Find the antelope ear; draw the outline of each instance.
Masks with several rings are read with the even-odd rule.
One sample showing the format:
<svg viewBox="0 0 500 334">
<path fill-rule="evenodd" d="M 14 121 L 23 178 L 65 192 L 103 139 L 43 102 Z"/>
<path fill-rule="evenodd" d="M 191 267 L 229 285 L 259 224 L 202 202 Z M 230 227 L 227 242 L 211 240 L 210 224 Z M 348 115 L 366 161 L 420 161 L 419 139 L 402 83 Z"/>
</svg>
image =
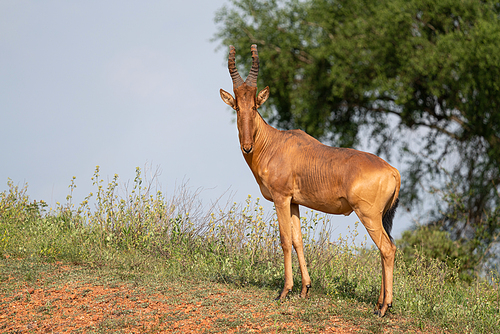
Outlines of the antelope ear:
<svg viewBox="0 0 500 334">
<path fill-rule="evenodd" d="M 267 86 L 267 87 L 260 91 L 257 96 L 257 103 L 256 107 L 258 108 L 268 99 L 269 95 L 269 86 Z"/>
<path fill-rule="evenodd" d="M 220 94 L 223 101 L 227 104 L 234 109 L 236 108 L 236 102 L 232 95 L 222 89 L 220 89 Z"/>
</svg>

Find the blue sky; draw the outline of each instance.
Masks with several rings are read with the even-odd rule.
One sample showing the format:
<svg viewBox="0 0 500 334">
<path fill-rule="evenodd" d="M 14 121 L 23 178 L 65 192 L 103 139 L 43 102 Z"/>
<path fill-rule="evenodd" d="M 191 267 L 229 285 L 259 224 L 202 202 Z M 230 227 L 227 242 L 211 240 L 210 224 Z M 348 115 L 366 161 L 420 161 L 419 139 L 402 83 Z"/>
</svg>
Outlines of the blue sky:
<svg viewBox="0 0 500 334">
<path fill-rule="evenodd" d="M 213 20 L 216 12 L 226 1 L 219 0 L 205 1 L 0 1 L 0 113 L 2 118 L 0 136 L 1 157 L 0 172 L 0 190 L 6 189 L 7 177 L 20 185 L 27 183 L 31 199 L 43 199 L 52 206 L 65 200 L 72 176 L 76 176 L 75 200 L 80 201 L 93 190 L 91 178 L 96 165 L 100 166 L 102 177 L 106 180 L 118 174 L 122 182 L 134 179 L 136 167 L 158 166 L 161 172 L 158 181 L 167 193 L 186 180 L 193 189 L 204 188 L 201 197 L 204 201 L 214 201 L 229 189 L 235 200 L 242 203 L 249 193 L 254 197 L 261 197 L 258 187 L 240 152 L 233 113 L 220 99 L 219 88 L 231 91 L 232 84 L 227 68 L 227 50 L 211 40 L 217 28 Z M 337 232 L 344 234 L 346 225 L 355 223 L 357 217 L 353 214 L 349 217 L 334 218 Z M 396 237 L 409 225 L 408 218 L 397 220 L 393 229 Z"/>
</svg>

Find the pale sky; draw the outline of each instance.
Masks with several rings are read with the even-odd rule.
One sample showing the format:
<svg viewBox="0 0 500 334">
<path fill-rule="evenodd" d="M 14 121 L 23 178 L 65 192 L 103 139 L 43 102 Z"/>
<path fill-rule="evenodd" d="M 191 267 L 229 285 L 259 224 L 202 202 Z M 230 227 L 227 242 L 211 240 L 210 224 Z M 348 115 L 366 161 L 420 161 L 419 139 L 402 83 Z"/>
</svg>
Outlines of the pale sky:
<svg viewBox="0 0 500 334">
<path fill-rule="evenodd" d="M 241 154 L 233 113 L 220 99 L 219 88 L 232 92 L 232 82 L 227 69 L 227 49 L 211 41 L 217 28 L 214 22 L 215 11 L 227 2 L 223 0 L 147 1 L 35 1 L 2 0 L 0 4 L 0 152 L 0 190 L 7 190 L 7 179 L 11 178 L 18 186 L 28 182 L 28 193 L 31 199 L 44 200 L 52 207 L 57 201 L 65 202 L 71 178 L 76 175 L 75 201 L 79 202 L 94 189 L 90 180 L 96 165 L 100 165 L 102 177 L 107 180 L 118 174 L 122 183 L 134 179 L 136 167 L 159 166 L 161 186 L 167 193 L 184 180 L 194 189 L 203 188 L 202 199 L 207 202 L 215 200 L 229 189 L 237 202 L 243 202 L 248 194 L 262 198 L 257 185 Z M 345 227 L 359 219 L 353 214 L 347 218 L 343 216 L 334 219 L 336 231 L 345 235 Z M 396 237 L 409 226 L 408 219 L 397 214 L 392 234 Z M 260 59 L 261 66 L 265 66 L 266 59 Z M 251 55 L 249 50 L 236 50 Z M 363 235 L 367 232 L 362 227 L 359 232 Z"/>
</svg>

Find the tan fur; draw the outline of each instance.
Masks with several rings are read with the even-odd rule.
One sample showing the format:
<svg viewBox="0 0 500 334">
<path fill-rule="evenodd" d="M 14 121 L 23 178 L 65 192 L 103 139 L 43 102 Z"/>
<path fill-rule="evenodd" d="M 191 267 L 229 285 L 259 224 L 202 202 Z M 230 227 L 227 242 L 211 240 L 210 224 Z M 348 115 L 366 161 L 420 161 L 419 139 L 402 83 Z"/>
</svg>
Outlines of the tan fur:
<svg viewBox="0 0 500 334">
<path fill-rule="evenodd" d="M 244 157 L 261 189 L 263 196 L 275 204 L 279 224 L 281 244 L 284 252 L 285 270 L 285 284 L 279 298 L 284 299 L 293 286 L 291 251 L 293 246 L 297 252 L 302 279 L 301 297 L 307 297 L 311 283 L 304 256 L 299 215 L 299 205 L 332 214 L 341 214 L 348 215 L 354 211 L 366 228 L 370 236 L 381 252 L 382 266 L 382 286 L 376 310 L 382 317 L 392 303 L 392 294 L 394 259 L 396 248 L 383 228 L 382 217 L 394 204 L 399 195 L 400 183 L 399 171 L 380 158 L 372 154 L 346 148 L 336 148 L 327 146 L 300 130 L 280 131 L 267 124 L 256 110 L 269 96 L 268 86 L 257 95 L 257 88 L 244 83 L 234 88 L 235 99 L 230 93 L 220 89 L 222 100 L 236 110 L 240 144 Z"/>
</svg>

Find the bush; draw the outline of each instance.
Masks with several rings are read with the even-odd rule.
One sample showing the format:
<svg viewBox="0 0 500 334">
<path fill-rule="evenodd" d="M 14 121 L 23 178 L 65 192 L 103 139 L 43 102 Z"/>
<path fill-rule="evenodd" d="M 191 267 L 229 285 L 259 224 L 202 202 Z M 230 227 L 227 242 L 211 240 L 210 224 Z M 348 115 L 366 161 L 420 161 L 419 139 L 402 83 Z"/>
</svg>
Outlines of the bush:
<svg viewBox="0 0 500 334">
<path fill-rule="evenodd" d="M 469 283 L 473 280 L 478 259 L 473 250 L 466 247 L 466 243 L 451 240 L 449 233 L 441 230 L 436 226 L 431 226 L 423 225 L 403 232 L 401 239 L 395 241 L 403 255 L 403 260 L 408 264 L 415 262 L 419 256 L 424 256 L 427 258 L 436 259 L 444 263 L 450 268 L 457 268 L 460 278 Z"/>
</svg>

